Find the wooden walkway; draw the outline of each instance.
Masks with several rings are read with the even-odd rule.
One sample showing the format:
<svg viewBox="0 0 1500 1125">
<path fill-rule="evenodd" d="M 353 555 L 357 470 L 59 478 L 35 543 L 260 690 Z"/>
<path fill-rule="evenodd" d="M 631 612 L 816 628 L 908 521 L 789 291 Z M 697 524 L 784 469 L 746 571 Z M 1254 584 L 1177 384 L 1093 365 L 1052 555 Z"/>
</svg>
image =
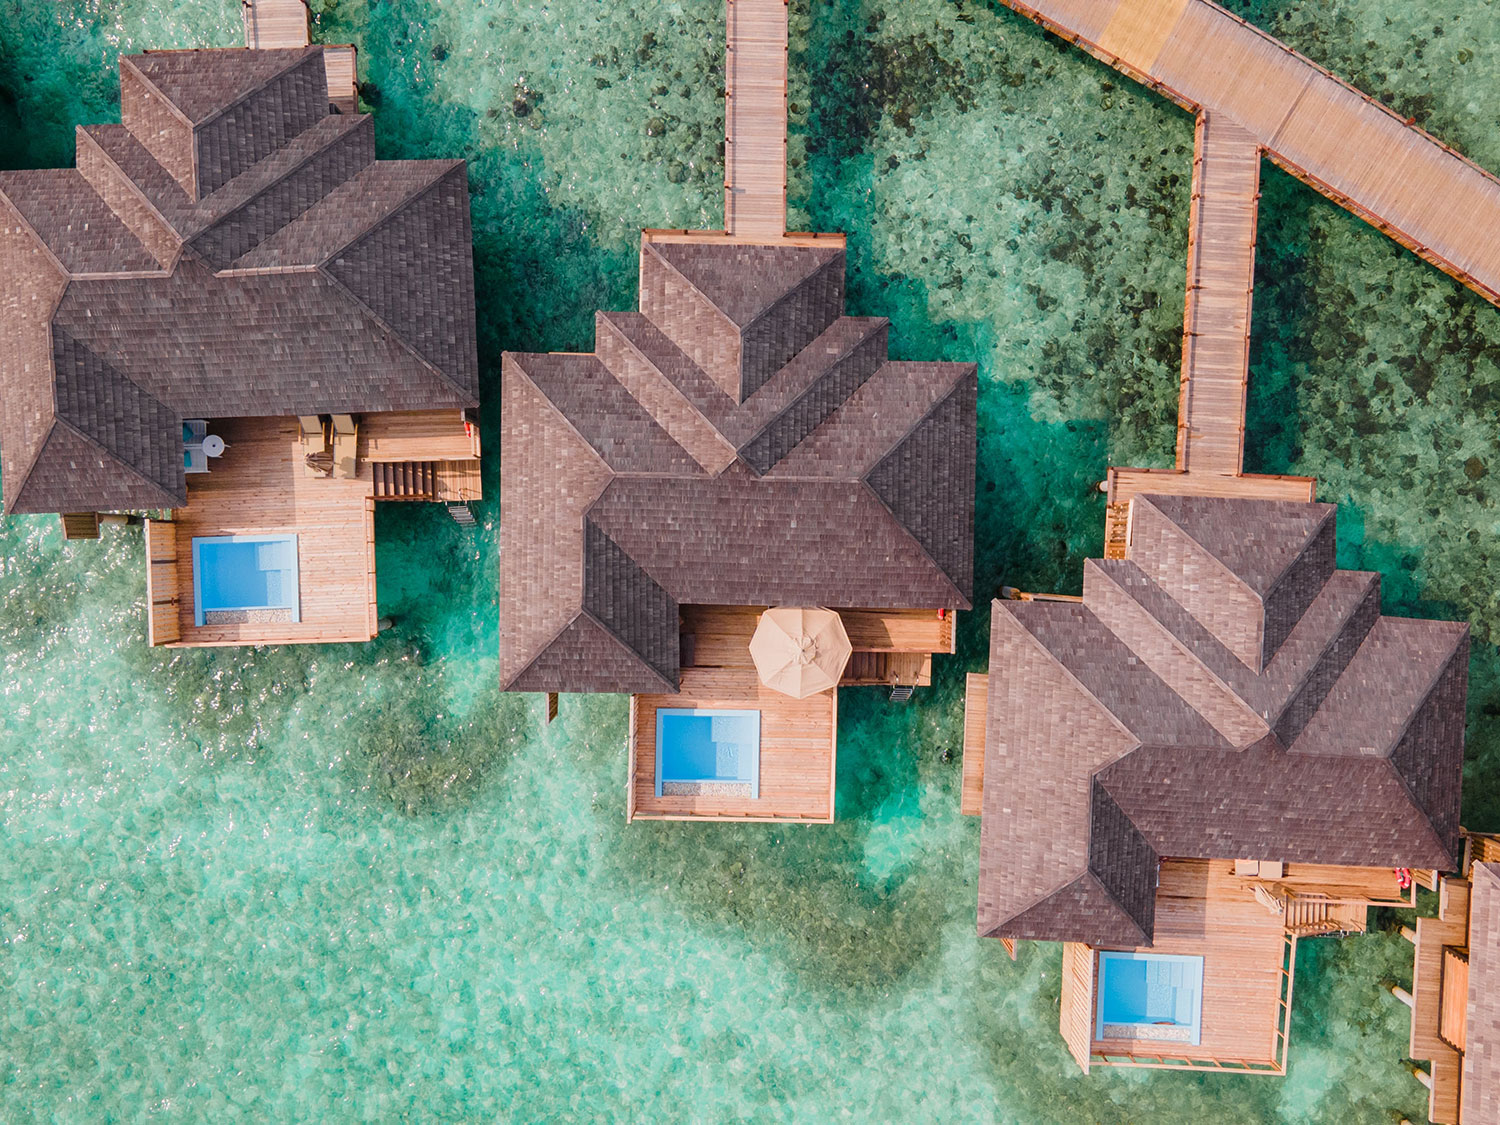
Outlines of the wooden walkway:
<svg viewBox="0 0 1500 1125">
<path fill-rule="evenodd" d="M 309 10 L 305 0 L 240 0 L 247 48 L 262 49 L 304 47 L 310 45 L 309 24 Z"/>
<path fill-rule="evenodd" d="M 752 669 L 683 669 L 680 694 L 632 695 L 630 701 L 627 819 L 700 819 L 742 821 L 829 822 L 833 821 L 836 760 L 837 690 L 828 691 L 799 701 L 764 686 Z M 655 795 L 656 715 L 658 708 L 753 709 L 761 712 L 761 736 L 758 797 L 723 795 Z"/>
<path fill-rule="evenodd" d="M 240 0 L 246 47 L 257 49 L 300 48 L 311 45 L 309 24 L 310 13 L 305 0 Z M 324 46 L 324 62 L 330 102 L 346 113 L 357 113 L 357 67 L 356 50 L 353 45 Z"/>
<path fill-rule="evenodd" d="M 1208 0 L 1003 0 L 1007 5 L 1189 109 L 1233 119 L 1280 166 L 1496 303 L 1500 303 L 1500 180 L 1310 60 Z"/>
<path fill-rule="evenodd" d="M 1238 476 L 1242 470 L 1255 243 L 1259 189 L 1260 149 L 1253 136 L 1232 121 L 1205 112 L 1197 121 L 1190 218 L 1177 462 L 1185 472 Z"/>
<path fill-rule="evenodd" d="M 786 0 L 727 0 L 725 199 L 725 228 L 730 236 L 779 241 L 785 233 L 788 16 Z"/>
<path fill-rule="evenodd" d="M 1263 32 L 1208 0 L 1002 0 L 1012 8 L 1198 115 L 1192 201 L 1177 468 L 1172 470 L 1109 469 L 1106 554 L 1124 557 L 1129 499 L 1144 492 L 1311 500 L 1317 483 L 1309 478 L 1242 475 L 1246 383 L 1260 155 L 1268 158 L 1490 300 L 1500 305 L 1500 180 L 1406 120 Z"/>
</svg>

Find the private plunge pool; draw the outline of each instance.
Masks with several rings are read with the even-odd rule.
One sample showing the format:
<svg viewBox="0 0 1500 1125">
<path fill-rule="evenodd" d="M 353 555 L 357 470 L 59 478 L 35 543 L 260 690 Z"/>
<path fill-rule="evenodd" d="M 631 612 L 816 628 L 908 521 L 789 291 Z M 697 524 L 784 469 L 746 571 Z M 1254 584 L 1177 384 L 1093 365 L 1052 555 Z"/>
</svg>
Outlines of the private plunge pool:
<svg viewBox="0 0 1500 1125">
<path fill-rule="evenodd" d="M 1104 951 L 1099 953 L 1096 1039 L 1151 1040 L 1196 1045 L 1200 1043 L 1203 978 L 1203 957 L 1196 956 Z"/>
<path fill-rule="evenodd" d="M 241 535 L 192 539 L 195 624 L 206 625 L 300 621 L 298 547 L 296 534 L 284 535 Z"/>
<path fill-rule="evenodd" d="M 655 791 L 657 796 L 693 795 L 759 798 L 760 711 L 744 710 L 658 709 L 656 713 L 656 768 Z"/>
</svg>

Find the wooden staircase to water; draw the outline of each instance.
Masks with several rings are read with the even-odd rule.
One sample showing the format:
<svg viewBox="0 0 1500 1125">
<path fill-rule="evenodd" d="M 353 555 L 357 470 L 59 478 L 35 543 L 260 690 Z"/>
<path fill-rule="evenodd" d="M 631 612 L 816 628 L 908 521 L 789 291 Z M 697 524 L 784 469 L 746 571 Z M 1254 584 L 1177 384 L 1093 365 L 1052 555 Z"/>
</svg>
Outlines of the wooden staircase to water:
<svg viewBox="0 0 1500 1125">
<path fill-rule="evenodd" d="M 451 504 L 459 504 L 481 498 L 479 460 L 459 461 L 423 461 L 371 462 L 375 500 L 381 501 L 441 502 Z"/>
</svg>

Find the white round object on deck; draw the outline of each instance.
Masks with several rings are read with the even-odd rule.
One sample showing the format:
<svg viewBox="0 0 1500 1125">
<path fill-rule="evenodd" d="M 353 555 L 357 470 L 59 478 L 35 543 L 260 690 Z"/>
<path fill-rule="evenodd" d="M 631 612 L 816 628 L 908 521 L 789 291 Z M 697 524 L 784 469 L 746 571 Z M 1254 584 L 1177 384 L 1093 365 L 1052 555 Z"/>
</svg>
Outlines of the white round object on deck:
<svg viewBox="0 0 1500 1125">
<path fill-rule="evenodd" d="M 205 455 L 210 458 L 216 458 L 222 455 L 225 449 L 223 438 L 217 435 L 211 434 L 205 436 L 202 443 L 202 448 Z"/>
</svg>

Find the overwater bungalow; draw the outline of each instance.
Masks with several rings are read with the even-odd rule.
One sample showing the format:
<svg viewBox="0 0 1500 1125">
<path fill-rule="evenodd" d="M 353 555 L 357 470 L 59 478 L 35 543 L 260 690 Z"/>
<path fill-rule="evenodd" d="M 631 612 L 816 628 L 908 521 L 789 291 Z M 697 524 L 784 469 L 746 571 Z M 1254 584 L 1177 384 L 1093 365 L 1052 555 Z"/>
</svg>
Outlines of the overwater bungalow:
<svg viewBox="0 0 1500 1125">
<path fill-rule="evenodd" d="M 1412 907 L 1413 889 L 1460 865 L 1459 809 L 1467 684 L 1468 627 L 1381 615 L 1379 575 L 1335 569 L 1335 508 L 1319 503 L 1141 494 L 1131 499 L 1121 556 L 1085 563 L 1082 597 L 995 601 L 988 673 L 968 678 L 962 809 L 982 817 L 977 928 L 1012 949 L 1020 939 L 1063 942 L 1061 1032 L 1077 1064 L 1228 1069 L 1284 1074 L 1297 942 L 1311 935 L 1363 931 L 1370 906 Z"/>
<path fill-rule="evenodd" d="M 69 538 L 97 537 L 103 513 L 146 513 L 150 644 L 188 646 L 368 640 L 377 631 L 373 506 L 384 500 L 446 501 L 459 521 L 471 520 L 465 503 L 479 497 L 478 381 L 467 172 L 462 160 L 377 161 L 372 118 L 354 112 L 351 62 L 331 86 L 321 47 L 279 50 L 222 49 L 152 52 L 119 58 L 122 124 L 79 127 L 76 168 L 0 173 L 0 449 L 5 513 L 60 513 Z"/>
<path fill-rule="evenodd" d="M 1411 1008 L 1410 1059 L 1428 1063 L 1425 1069 L 1414 1065 L 1413 1073 L 1429 1092 L 1428 1120 L 1439 1125 L 1487 1125 L 1500 1120 L 1500 836 L 1475 834 L 1465 835 L 1464 863 L 1458 874 L 1440 877 L 1438 916 L 1418 919 L 1402 931 L 1415 947 L 1412 991 L 1393 986 L 1392 991 Z"/>
<path fill-rule="evenodd" d="M 630 692 L 628 817 L 826 822 L 833 819 L 838 687 L 885 683 L 905 692 L 929 682 L 932 654 L 954 651 L 955 612 L 971 607 L 977 380 L 974 364 L 891 361 L 886 318 L 846 316 L 844 236 L 785 232 L 786 10 L 783 0 L 737 0 L 729 9 L 726 231 L 645 231 L 640 252 L 639 312 L 598 312 L 592 354 L 505 354 L 502 374 L 500 676 L 506 690 L 550 693 Z"/>
</svg>

